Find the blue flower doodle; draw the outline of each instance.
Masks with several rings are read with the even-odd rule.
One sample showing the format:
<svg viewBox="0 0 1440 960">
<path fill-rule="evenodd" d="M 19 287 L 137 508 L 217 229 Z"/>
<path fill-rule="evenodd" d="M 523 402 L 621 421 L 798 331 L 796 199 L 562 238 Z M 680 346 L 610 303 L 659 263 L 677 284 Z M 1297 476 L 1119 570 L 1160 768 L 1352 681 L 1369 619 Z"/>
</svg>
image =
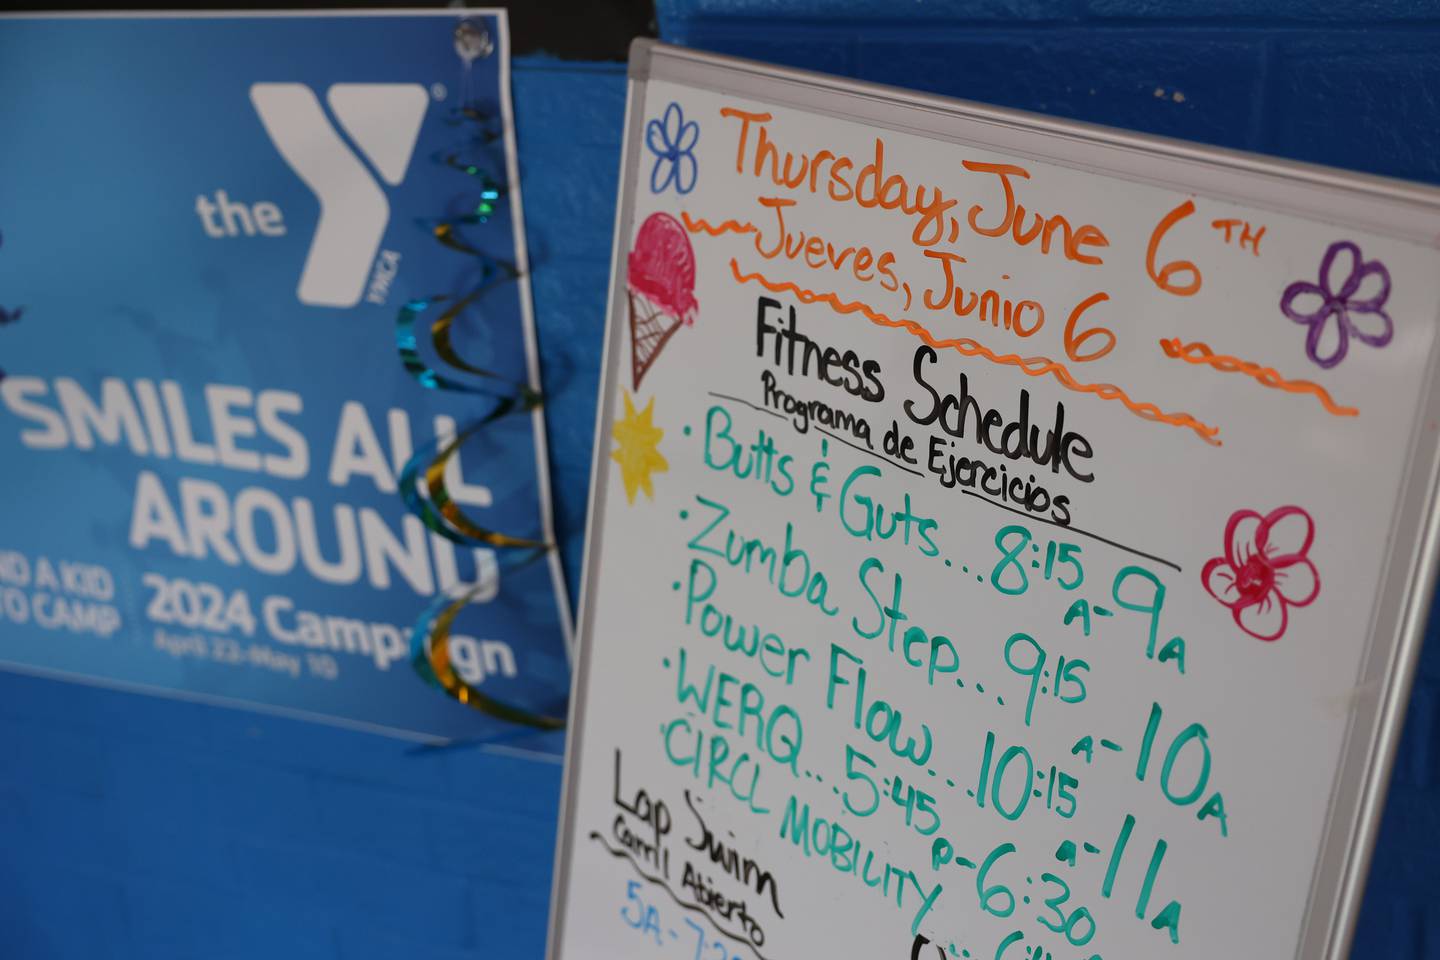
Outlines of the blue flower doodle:
<svg viewBox="0 0 1440 960">
<path fill-rule="evenodd" d="M 652 119 L 646 125 L 646 142 L 648 149 L 657 157 L 649 180 L 652 193 L 662 193 L 673 183 L 678 194 L 687 194 L 694 188 L 698 174 L 698 165 L 693 153 L 699 137 L 699 126 L 697 121 L 685 121 L 681 107 L 677 102 L 672 102 L 666 109 L 662 119 Z"/>
</svg>

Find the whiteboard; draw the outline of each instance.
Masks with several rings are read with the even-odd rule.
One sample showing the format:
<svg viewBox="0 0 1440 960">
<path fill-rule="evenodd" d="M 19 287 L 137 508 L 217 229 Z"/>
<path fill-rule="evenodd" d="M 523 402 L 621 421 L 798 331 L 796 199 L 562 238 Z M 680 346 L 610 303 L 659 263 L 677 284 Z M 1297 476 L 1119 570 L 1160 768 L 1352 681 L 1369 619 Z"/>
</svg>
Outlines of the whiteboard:
<svg viewBox="0 0 1440 960">
<path fill-rule="evenodd" d="M 1007 960 L 1345 956 L 1435 577 L 1440 191 L 637 42 L 632 61 L 567 770 L 549 951 L 550 960 L 777 960 L 817 956 Z"/>
</svg>

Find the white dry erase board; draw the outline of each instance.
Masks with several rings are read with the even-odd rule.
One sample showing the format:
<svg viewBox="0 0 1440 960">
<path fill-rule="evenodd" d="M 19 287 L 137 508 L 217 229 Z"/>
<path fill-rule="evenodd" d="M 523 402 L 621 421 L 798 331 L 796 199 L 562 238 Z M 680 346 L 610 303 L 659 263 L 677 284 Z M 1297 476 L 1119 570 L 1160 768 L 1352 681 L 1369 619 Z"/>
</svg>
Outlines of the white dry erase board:
<svg viewBox="0 0 1440 960">
<path fill-rule="evenodd" d="M 580 643 L 550 952 L 551 960 L 784 960 L 813 957 L 1015 960 L 1344 956 L 1348 946 L 1431 590 L 1435 539 L 1440 191 L 640 43 L 633 51 Z"/>
</svg>

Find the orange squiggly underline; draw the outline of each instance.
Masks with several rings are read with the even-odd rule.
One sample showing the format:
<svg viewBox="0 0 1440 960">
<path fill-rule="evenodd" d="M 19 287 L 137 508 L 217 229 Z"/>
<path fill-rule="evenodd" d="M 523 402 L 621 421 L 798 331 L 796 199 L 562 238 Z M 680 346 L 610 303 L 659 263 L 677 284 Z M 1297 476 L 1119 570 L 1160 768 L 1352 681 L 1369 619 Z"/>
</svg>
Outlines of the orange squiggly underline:
<svg viewBox="0 0 1440 960">
<path fill-rule="evenodd" d="M 1186 345 L 1178 337 L 1170 340 L 1160 340 L 1160 346 L 1168 357 L 1199 365 L 1207 365 L 1221 372 L 1242 373 L 1255 379 L 1264 386 L 1295 393 L 1313 393 L 1327 412 L 1335 416 L 1359 416 L 1359 408 L 1337 405 L 1326 390 L 1313 382 L 1301 380 L 1288 380 L 1272 368 L 1231 356 L 1214 354 L 1207 344 L 1198 341 Z"/>
<path fill-rule="evenodd" d="M 704 232 L 713 237 L 732 232 L 739 234 L 744 234 L 755 232 L 756 228 L 753 224 L 747 223 L 742 224 L 733 219 L 727 220 L 717 226 L 712 226 L 705 218 L 692 218 L 688 212 L 682 211 L 681 217 L 687 230 L 692 233 Z"/>
<path fill-rule="evenodd" d="M 1042 356 L 1022 358 L 1015 354 L 998 355 L 973 339 L 963 338 L 939 340 L 921 324 L 909 319 L 894 319 L 859 301 L 843 302 L 835 293 L 817 293 L 787 281 L 772 281 L 758 272 L 742 274 L 737 261 L 732 258 L 730 262 L 732 273 L 739 283 L 757 282 L 771 292 L 790 292 L 804 303 L 824 302 L 841 315 L 860 312 L 876 325 L 905 329 L 935 349 L 953 348 L 965 356 L 979 356 L 998 364 L 1015 366 L 1028 376 L 1037 377 L 1052 374 L 1060 384 L 1073 391 L 1094 394 L 1101 399 L 1121 401 L 1132 413 L 1144 419 L 1191 429 L 1207 443 L 1220 447 L 1219 428 L 1205 424 L 1187 413 L 1166 413 L 1153 403 L 1133 401 L 1120 387 L 1113 384 L 1085 384 L 1077 382 L 1065 366 Z"/>
</svg>

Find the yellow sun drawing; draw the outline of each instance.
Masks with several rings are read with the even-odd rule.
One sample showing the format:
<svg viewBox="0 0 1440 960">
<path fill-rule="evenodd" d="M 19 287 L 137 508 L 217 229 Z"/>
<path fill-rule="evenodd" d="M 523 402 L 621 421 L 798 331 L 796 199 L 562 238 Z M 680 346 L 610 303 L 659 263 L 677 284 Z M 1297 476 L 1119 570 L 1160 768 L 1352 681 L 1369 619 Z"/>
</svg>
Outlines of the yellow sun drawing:
<svg viewBox="0 0 1440 960">
<path fill-rule="evenodd" d="M 618 446 L 609 456 L 619 465 L 628 501 L 633 504 L 638 491 L 643 489 L 648 499 L 653 499 L 652 473 L 668 472 L 668 463 L 657 448 L 665 431 L 654 425 L 652 420 L 654 403 L 653 395 L 642 412 L 637 413 L 629 393 L 622 388 L 625 410 L 625 417 L 613 425 L 612 432 Z"/>
</svg>

